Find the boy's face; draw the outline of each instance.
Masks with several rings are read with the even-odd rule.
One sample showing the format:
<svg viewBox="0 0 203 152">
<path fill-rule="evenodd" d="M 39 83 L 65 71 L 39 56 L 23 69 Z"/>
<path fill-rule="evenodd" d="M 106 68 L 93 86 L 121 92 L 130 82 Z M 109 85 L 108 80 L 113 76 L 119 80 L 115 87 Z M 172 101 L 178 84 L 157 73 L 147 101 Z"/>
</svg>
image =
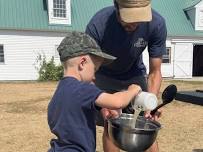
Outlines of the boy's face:
<svg viewBox="0 0 203 152">
<path fill-rule="evenodd" d="M 92 55 L 84 55 L 86 56 L 82 56 L 81 61 L 81 62 L 80 66 L 82 70 L 80 70 L 80 73 L 81 81 L 88 82 L 94 82 L 95 80 L 95 74 L 97 70 L 98 70 L 101 65 L 103 61 L 103 59 L 99 57 Z"/>
</svg>

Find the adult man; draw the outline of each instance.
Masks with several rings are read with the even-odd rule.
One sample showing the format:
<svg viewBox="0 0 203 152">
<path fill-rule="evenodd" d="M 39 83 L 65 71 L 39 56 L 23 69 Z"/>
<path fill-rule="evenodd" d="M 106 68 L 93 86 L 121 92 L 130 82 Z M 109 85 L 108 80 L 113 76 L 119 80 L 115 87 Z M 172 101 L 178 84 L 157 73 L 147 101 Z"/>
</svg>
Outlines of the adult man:
<svg viewBox="0 0 203 152">
<path fill-rule="evenodd" d="M 110 65 L 101 67 L 96 76 L 96 85 L 102 89 L 108 92 L 113 92 L 126 89 L 130 84 L 135 83 L 139 84 L 143 89 L 153 93 L 157 95 L 159 91 L 161 83 L 162 78 L 161 73 L 161 68 L 162 56 L 165 52 L 166 48 L 166 44 L 165 44 L 167 32 L 166 31 L 166 27 L 164 19 L 155 11 L 151 9 L 150 0 L 114 0 L 114 6 L 108 7 L 101 10 L 95 14 L 87 26 L 86 31 L 91 37 L 93 37 L 104 51 L 118 58 L 112 63 Z M 105 152 L 114 152 L 119 151 L 113 144 L 108 137 L 107 126 L 105 122 L 104 126 L 103 143 L 103 147 Z M 146 82 L 146 69 L 142 59 L 142 53 L 148 45 L 149 59 L 149 73 Z M 158 151 L 158 147 L 155 142 L 149 150 L 149 151 L 154 152 Z M 102 109 L 101 111 L 104 117 L 114 111 L 110 111 L 106 109 Z M 124 112 L 129 112 L 132 110 L 129 108 L 124 110 Z"/>
</svg>

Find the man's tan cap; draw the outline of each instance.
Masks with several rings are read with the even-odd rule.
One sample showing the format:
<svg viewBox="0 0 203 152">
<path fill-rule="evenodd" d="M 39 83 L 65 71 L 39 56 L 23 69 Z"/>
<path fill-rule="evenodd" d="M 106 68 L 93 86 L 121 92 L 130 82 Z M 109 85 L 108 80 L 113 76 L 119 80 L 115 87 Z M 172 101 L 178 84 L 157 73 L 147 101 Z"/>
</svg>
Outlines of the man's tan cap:
<svg viewBox="0 0 203 152">
<path fill-rule="evenodd" d="M 119 12 L 120 14 L 121 20 L 127 23 L 138 22 L 147 22 L 152 20 L 152 16 L 151 5 L 150 0 L 116 0 L 116 1 L 118 5 Z"/>
</svg>

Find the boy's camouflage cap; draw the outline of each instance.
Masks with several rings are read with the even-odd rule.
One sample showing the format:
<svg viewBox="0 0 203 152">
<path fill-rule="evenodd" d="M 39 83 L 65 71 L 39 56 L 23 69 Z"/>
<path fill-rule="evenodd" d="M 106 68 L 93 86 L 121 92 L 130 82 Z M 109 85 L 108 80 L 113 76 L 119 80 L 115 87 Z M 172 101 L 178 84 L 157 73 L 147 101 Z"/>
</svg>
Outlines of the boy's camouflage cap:
<svg viewBox="0 0 203 152">
<path fill-rule="evenodd" d="M 103 52 L 102 51 L 95 41 L 95 40 L 85 33 L 81 32 L 74 31 L 70 31 L 67 35 L 62 41 L 57 49 L 59 53 L 60 59 L 62 62 L 70 58 L 86 54 L 91 54 L 104 58 L 104 60 L 103 64 L 107 64 L 112 62 L 112 61 L 116 59 L 116 58 Z"/>
</svg>

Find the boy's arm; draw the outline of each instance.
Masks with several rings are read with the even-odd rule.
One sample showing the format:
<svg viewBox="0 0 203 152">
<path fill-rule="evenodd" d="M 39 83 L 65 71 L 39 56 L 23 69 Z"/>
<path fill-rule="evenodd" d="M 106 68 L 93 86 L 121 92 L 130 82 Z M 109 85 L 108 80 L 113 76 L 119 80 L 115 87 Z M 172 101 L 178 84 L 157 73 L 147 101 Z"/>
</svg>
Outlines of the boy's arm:
<svg viewBox="0 0 203 152">
<path fill-rule="evenodd" d="M 96 105 L 103 108 L 114 109 L 120 109 L 126 107 L 134 97 L 138 94 L 141 89 L 140 86 L 133 84 L 128 87 L 128 90 L 120 92 L 117 92 L 113 94 L 106 93 L 102 93 L 101 96 L 100 94 L 96 100 Z"/>
</svg>

